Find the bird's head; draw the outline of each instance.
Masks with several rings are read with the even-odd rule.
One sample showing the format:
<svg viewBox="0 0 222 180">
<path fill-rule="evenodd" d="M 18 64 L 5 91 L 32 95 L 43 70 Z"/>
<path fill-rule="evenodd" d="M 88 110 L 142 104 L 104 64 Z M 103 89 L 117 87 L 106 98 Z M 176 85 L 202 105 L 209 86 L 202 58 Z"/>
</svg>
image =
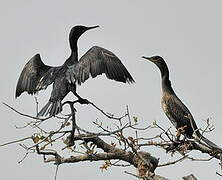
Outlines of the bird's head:
<svg viewBox="0 0 222 180">
<path fill-rule="evenodd" d="M 164 77 L 162 76 L 169 78 L 169 71 L 166 63 L 162 57 L 161 56 L 157 56 L 147 57 L 143 56 L 142 58 L 143 58 L 152 62 L 158 66 L 158 68 L 159 68 L 161 72 L 161 76 Z"/>
<path fill-rule="evenodd" d="M 97 24 L 97 26 L 85 27 L 87 26 L 78 25 L 76 26 L 74 26 L 71 30 L 69 35 L 69 39 L 72 40 L 72 39 L 77 40 L 82 34 L 88 30 L 93 29 L 99 27 Z"/>
<path fill-rule="evenodd" d="M 160 68 L 165 65 L 165 63 L 164 59 L 160 56 L 156 56 L 148 57 L 143 56 L 141 57 L 152 62 L 155 64 Z"/>
<path fill-rule="evenodd" d="M 152 62 L 156 64 L 163 62 L 164 60 L 161 56 L 157 56 L 147 57 L 143 56 L 141 57 Z"/>
</svg>

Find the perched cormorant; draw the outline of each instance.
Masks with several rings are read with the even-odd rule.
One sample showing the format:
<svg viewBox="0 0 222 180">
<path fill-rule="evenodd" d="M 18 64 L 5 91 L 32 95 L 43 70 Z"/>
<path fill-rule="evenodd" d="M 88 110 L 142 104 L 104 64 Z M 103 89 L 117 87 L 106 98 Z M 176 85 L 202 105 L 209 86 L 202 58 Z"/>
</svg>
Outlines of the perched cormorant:
<svg viewBox="0 0 222 180">
<path fill-rule="evenodd" d="M 190 138 L 194 135 L 194 131 L 198 138 L 202 140 L 208 145 L 221 151 L 221 148 L 203 136 L 198 129 L 198 128 L 190 111 L 189 110 L 177 96 L 174 91 L 171 85 L 171 81 L 169 79 L 169 71 L 166 63 L 162 57 L 158 56 L 148 57 L 143 57 L 145 56 L 142 57 L 152 62 L 157 65 L 158 68 L 160 69 L 162 82 L 162 95 L 161 102 L 162 108 L 164 112 L 173 125 L 177 128 L 176 129 L 181 131 L 186 137 Z"/>
<path fill-rule="evenodd" d="M 77 42 L 79 38 L 82 34 L 88 30 L 93 29 L 100 26 L 87 27 L 78 25 L 73 27 L 70 32 L 69 36 L 69 40 L 71 51 L 70 57 L 66 60 L 62 66 L 54 67 L 49 66 L 44 64 L 41 59 L 39 53 L 30 59 L 23 69 L 18 80 L 16 90 L 16 97 L 20 96 L 25 91 L 32 95 L 43 89 L 46 89 L 48 85 L 53 83 L 53 87 L 49 101 L 40 111 L 37 116 L 42 116 L 47 115 L 54 116 L 62 111 L 62 101 L 67 94 L 71 91 L 78 99 L 81 104 L 86 104 L 89 102 L 87 100 L 80 97 L 76 92 L 76 84 L 80 85 L 80 84 L 84 82 L 91 76 L 94 78 L 98 75 L 105 73 L 107 78 L 121 82 L 125 83 L 127 82 L 133 84 L 134 80 L 123 64 L 121 63 L 120 59 L 111 52 L 103 48 L 96 46 L 94 46 L 90 49 L 78 60 L 78 51 Z"/>
</svg>

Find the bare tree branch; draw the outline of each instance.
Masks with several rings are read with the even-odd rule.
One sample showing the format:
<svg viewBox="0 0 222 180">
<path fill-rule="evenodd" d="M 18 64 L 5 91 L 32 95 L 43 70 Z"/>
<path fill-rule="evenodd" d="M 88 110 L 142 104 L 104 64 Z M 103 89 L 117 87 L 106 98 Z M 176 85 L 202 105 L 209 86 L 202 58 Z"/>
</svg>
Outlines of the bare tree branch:
<svg viewBox="0 0 222 180">
<path fill-rule="evenodd" d="M 42 119 L 27 115 L 20 112 L 5 103 L 2 103 L 12 110 L 22 116 L 34 119 L 21 129 L 25 129 L 27 127 L 31 127 L 35 131 L 32 136 L 2 144 L 0 147 L 15 143 L 23 142 L 29 139 L 33 139 L 33 144 L 29 145 L 29 147 L 24 144 L 20 145 L 27 151 L 21 162 L 25 159 L 30 152 L 34 152 L 44 157 L 44 162 L 48 163 L 52 162 L 58 166 L 58 165 L 66 163 L 74 163 L 86 161 L 106 161 L 100 169 L 106 169 L 111 166 L 126 167 L 132 165 L 137 169 L 138 173 L 137 175 L 129 174 L 140 179 L 156 179 L 163 180 L 164 178 L 155 174 L 155 169 L 159 167 L 166 167 L 180 162 L 186 159 L 194 161 L 209 161 L 214 158 L 221 160 L 221 155 L 216 151 L 214 151 L 200 142 L 190 139 L 185 138 L 178 141 L 176 135 L 171 132 L 171 127 L 166 130 L 155 122 L 151 125 L 147 125 L 146 127 L 138 127 L 138 117 L 133 117 L 131 118 L 128 106 L 124 115 L 120 117 L 114 117 L 114 115 L 105 112 L 94 104 L 90 103 L 94 108 L 100 112 L 106 117 L 118 121 L 114 123 L 115 129 L 108 127 L 97 121 L 92 123 L 101 131 L 97 133 L 86 130 L 80 127 L 76 123 L 76 111 L 74 105 L 78 101 L 67 101 L 62 105 L 69 104 L 71 112 L 69 115 L 65 115 L 61 117 L 49 117 Z M 158 165 L 159 159 L 154 157 L 149 153 L 139 149 L 148 146 L 157 146 L 173 154 L 177 152 L 183 156 L 179 159 Z M 45 125 L 40 123 L 50 118 L 56 118 L 63 122 L 59 128 L 46 131 L 43 125 Z M 209 154 L 211 158 L 205 159 L 190 157 L 188 153 L 193 150 L 197 150 L 203 153 Z M 139 132 L 148 131 L 154 128 L 161 132 L 151 137 L 141 136 Z M 59 154 L 65 149 L 70 149 L 73 153 L 69 156 L 63 157 Z M 62 141 L 64 148 L 59 149 L 53 146 L 54 143 L 61 144 Z M 36 109 L 38 112 L 38 102 L 36 98 Z M 128 133 L 135 135 L 129 137 Z M 204 129 L 205 133 L 209 127 Z M 106 141 L 102 139 L 104 135 Z M 57 175 L 57 171 L 56 169 L 55 179 Z M 79 151 L 78 147 L 82 147 Z M 107 143 L 108 141 L 112 143 Z"/>
<path fill-rule="evenodd" d="M 12 144 L 13 144 L 24 141 L 28 139 L 32 139 L 32 137 L 27 137 L 25 138 L 24 138 L 16 140 L 2 144 L 1 143 L 0 147 L 6 146 Z"/>
</svg>

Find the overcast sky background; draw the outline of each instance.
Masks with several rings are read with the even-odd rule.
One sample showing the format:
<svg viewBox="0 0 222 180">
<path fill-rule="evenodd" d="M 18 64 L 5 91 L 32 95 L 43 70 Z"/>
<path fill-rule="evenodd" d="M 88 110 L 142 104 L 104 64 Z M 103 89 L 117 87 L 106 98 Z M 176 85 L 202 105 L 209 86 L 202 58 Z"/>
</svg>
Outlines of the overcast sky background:
<svg viewBox="0 0 222 180">
<path fill-rule="evenodd" d="M 199 127 L 204 127 L 204 120 L 210 117 L 216 128 L 208 137 L 222 147 L 221 134 L 222 128 L 221 113 L 222 87 L 221 83 L 222 21 L 222 2 L 216 0 L 204 2 L 200 0 L 177 1 L 143 0 L 138 1 L 120 0 L 104 1 L 100 0 L 86 1 L 63 1 L 53 0 L 43 1 L 25 0 L 15 1 L 9 0 L 1 3 L 0 10 L 0 17 L 1 27 L 0 31 L 1 67 L 0 76 L 1 80 L 0 101 L 8 103 L 22 112 L 34 115 L 35 111 L 34 98 L 25 94 L 15 100 L 15 87 L 20 73 L 25 64 L 34 54 L 39 53 L 46 64 L 53 65 L 61 65 L 70 54 L 68 35 L 71 27 L 78 24 L 89 26 L 100 24 L 100 28 L 88 32 L 79 39 L 79 52 L 80 56 L 94 45 L 99 45 L 114 52 L 122 61 L 136 81 L 135 85 L 127 85 L 108 80 L 104 76 L 89 80 L 77 89 L 80 95 L 92 101 L 105 110 L 119 114 L 123 113 L 127 104 L 130 108 L 131 114 L 139 117 L 141 125 L 151 124 L 154 119 L 163 126 L 168 127 L 172 126 L 160 107 L 160 77 L 159 70 L 153 64 L 143 60 L 141 56 L 161 55 L 166 61 L 170 68 L 172 84 L 177 94 L 190 109 Z M 44 164 L 42 158 L 35 154 L 30 155 L 21 165 L 17 163 L 23 156 L 25 151 L 17 145 L 11 145 L 0 149 L 0 159 L 1 179 L 21 179 L 26 180 L 53 179 L 55 168 L 52 164 Z M 110 180 L 115 178 L 122 179 L 134 179 L 123 173 L 125 169 L 117 168 L 111 168 L 106 172 L 102 173 L 99 168 L 102 162 L 93 163 L 81 163 L 62 165 L 59 170 L 58 179 L 105 179 Z M 192 162 L 188 160 L 182 163 L 168 167 L 156 169 L 156 173 L 172 179 L 178 179 L 183 176 L 193 173 L 199 179 L 220 179 L 214 172 L 220 171 L 218 161 L 214 160 L 207 162 Z M 31 130 L 15 130 L 15 125 L 21 126 L 30 119 L 22 118 L 2 105 L 0 111 L 1 115 L 0 144 L 9 141 L 30 135 Z M 92 128 L 92 121 L 97 118 L 96 111 L 87 106 L 78 106 L 78 124 L 88 130 Z M 152 153 L 154 157 L 159 157 L 161 163 L 170 161 L 171 157 L 163 151 L 153 147 L 144 149 Z M 50 94 L 51 87 L 38 95 L 41 107 L 47 102 Z M 147 138 L 155 134 L 147 131 Z M 131 172 L 135 172 L 133 168 L 127 168 Z M 194 153 L 195 157 L 199 157 L 199 153 Z M 72 95 L 67 97 L 73 99 Z"/>
</svg>

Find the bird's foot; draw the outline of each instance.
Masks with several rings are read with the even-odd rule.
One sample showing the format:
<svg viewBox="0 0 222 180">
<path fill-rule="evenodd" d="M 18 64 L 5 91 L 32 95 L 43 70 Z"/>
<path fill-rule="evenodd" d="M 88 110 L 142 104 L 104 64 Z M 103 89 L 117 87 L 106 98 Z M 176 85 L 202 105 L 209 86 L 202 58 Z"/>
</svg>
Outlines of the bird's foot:
<svg viewBox="0 0 222 180">
<path fill-rule="evenodd" d="M 81 104 L 89 104 L 90 102 L 86 99 L 85 99 L 82 98 L 77 101 Z"/>
</svg>

